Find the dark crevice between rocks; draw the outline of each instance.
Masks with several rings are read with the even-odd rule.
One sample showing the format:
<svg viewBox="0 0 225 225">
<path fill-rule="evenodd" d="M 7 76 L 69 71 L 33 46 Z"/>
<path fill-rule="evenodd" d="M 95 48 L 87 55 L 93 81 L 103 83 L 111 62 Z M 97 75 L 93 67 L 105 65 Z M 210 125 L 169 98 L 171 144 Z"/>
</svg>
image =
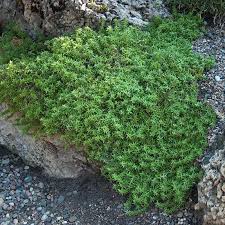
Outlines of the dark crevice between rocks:
<svg viewBox="0 0 225 225">
<path fill-rule="evenodd" d="M 200 225 L 203 224 L 203 217 L 204 215 L 202 210 L 200 210 L 196 211 L 193 206 L 198 203 L 198 188 L 197 184 L 193 186 L 191 190 L 189 198 L 190 198 L 190 201 L 192 205 L 192 212 L 195 217 L 196 217 L 196 221 L 198 221 L 196 225 Z"/>
<path fill-rule="evenodd" d="M 217 151 L 225 148 L 225 121 L 221 122 L 222 121 L 218 121 L 217 126 L 220 130 L 216 136 L 215 140 L 206 150 L 204 154 L 200 160 L 200 162 L 203 166 L 204 165 L 208 164 L 210 159 L 215 153 Z"/>
<path fill-rule="evenodd" d="M 56 4 L 53 2 L 50 3 L 50 6 L 53 12 L 54 13 L 64 10 L 66 7 L 65 1 L 59 0 L 58 4 Z"/>
<path fill-rule="evenodd" d="M 39 10 L 36 6 L 32 5 L 31 6 L 31 12 L 35 13 L 39 13 Z"/>
<path fill-rule="evenodd" d="M 13 157 L 18 159 L 17 161 L 17 165 L 14 161 L 15 165 L 21 166 L 19 165 L 24 164 L 29 165 L 30 168 L 32 172 L 36 173 L 38 176 L 38 174 L 42 176 L 44 176 L 43 169 L 40 167 L 28 164 L 30 163 L 24 160 L 18 155 L 13 151 L 12 151 L 3 145 L 0 144 L 0 159 L 4 157 L 5 156 L 12 155 Z"/>
<path fill-rule="evenodd" d="M 2 35 L 4 31 L 4 27 L 5 25 L 4 20 L 0 19 L 0 37 Z"/>
<path fill-rule="evenodd" d="M 0 158 L 4 156 L 9 154 L 9 150 L 4 146 L 0 145 Z"/>
</svg>

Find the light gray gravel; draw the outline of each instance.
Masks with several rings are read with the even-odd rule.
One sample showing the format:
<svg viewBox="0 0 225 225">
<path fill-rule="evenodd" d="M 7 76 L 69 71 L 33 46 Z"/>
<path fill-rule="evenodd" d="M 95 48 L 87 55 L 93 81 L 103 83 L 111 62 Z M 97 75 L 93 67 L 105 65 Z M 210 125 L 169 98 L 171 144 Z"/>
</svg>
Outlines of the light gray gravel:
<svg viewBox="0 0 225 225">
<path fill-rule="evenodd" d="M 205 102 L 212 106 L 217 115 L 218 120 L 216 126 L 210 130 L 208 138 L 209 146 L 213 145 L 217 140 L 218 136 L 219 136 L 225 132 L 225 33 L 218 28 L 214 27 L 215 28 L 208 28 L 206 35 L 205 35 L 194 43 L 193 47 L 194 51 L 195 51 L 205 56 L 209 56 L 214 58 L 216 62 L 215 66 L 209 71 L 205 73 L 206 79 L 200 83 L 200 99 Z M 206 154 L 211 154 L 208 150 Z"/>
</svg>

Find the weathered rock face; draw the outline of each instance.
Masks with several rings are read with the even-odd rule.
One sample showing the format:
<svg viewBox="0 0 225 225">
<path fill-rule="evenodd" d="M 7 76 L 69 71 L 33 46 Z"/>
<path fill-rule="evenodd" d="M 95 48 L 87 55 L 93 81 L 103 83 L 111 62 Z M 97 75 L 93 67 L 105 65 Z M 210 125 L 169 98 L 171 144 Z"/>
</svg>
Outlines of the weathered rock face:
<svg viewBox="0 0 225 225">
<path fill-rule="evenodd" d="M 17 5 L 15 0 L 9 1 L 11 0 L 1 0 L 0 3 L 0 21 L 4 20 L 2 19 L 7 20 L 13 18 L 15 18 L 17 11 Z"/>
<path fill-rule="evenodd" d="M 42 31 L 47 34 L 57 35 L 72 31 L 75 28 L 85 26 L 95 27 L 99 26 L 101 19 L 109 22 L 115 19 L 127 19 L 132 24 L 141 26 L 146 24 L 154 16 L 160 16 L 164 17 L 169 15 L 161 0 L 2 0 L 0 3 L 0 19 L 8 19 L 19 18 L 33 29 Z"/>
<path fill-rule="evenodd" d="M 211 157 L 206 157 L 203 163 L 202 168 L 204 171 L 204 175 L 202 181 L 198 185 L 198 203 L 196 206 L 197 211 L 199 209 L 203 211 L 204 218 L 204 225 L 225 225 L 225 144 L 225 134 L 222 134 L 218 139 L 215 147 L 215 151 Z M 218 150 L 218 148 L 219 147 L 222 149 Z"/>
<path fill-rule="evenodd" d="M 19 127 L 15 125 L 15 117 L 8 118 L 1 116 L 0 119 L 0 145 L 4 146 L 17 154 L 25 161 L 30 165 L 35 167 L 37 166 L 43 169 L 44 173 L 50 176 L 60 178 L 75 178 L 81 175 L 85 172 L 94 172 L 94 169 L 89 166 L 86 158 L 83 152 L 76 148 L 72 147 L 65 148 L 62 142 L 57 138 L 48 138 L 36 139 L 30 135 L 23 133 Z M 6 108 L 1 105 L 0 106 L 0 114 Z"/>
</svg>

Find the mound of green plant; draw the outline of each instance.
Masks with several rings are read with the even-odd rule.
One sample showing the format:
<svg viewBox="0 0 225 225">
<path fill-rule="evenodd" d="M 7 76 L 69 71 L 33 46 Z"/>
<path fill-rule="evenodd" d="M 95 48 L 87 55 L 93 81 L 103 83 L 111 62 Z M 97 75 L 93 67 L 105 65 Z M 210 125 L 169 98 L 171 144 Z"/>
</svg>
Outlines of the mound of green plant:
<svg viewBox="0 0 225 225">
<path fill-rule="evenodd" d="M 195 12 L 201 14 L 205 16 L 209 16 L 214 18 L 214 20 L 218 20 L 224 21 L 225 17 L 225 0 L 166 0 L 166 2 L 180 9 L 184 9 Z"/>
<path fill-rule="evenodd" d="M 11 60 L 19 59 L 25 56 L 28 57 L 33 57 L 44 48 L 44 39 L 45 38 L 40 35 L 37 36 L 37 40 L 33 41 L 31 37 L 24 31 L 21 28 L 18 24 L 14 23 L 9 23 L 4 27 L 3 32 L 0 36 L 0 65 L 8 63 Z"/>
<path fill-rule="evenodd" d="M 207 144 L 207 128 L 214 123 L 215 117 L 211 109 L 197 100 L 198 92 L 197 80 L 202 79 L 204 70 L 208 69 L 212 64 L 212 60 L 204 58 L 192 52 L 191 42 L 201 35 L 201 21 L 195 17 L 188 15 L 175 18 L 162 20 L 156 18 L 147 30 L 141 30 L 135 27 L 124 25 L 118 25 L 97 32 L 87 28 L 79 29 L 70 36 L 59 37 L 47 42 L 48 50 L 39 54 L 35 59 L 25 59 L 16 63 L 11 62 L 0 71 L 0 101 L 8 104 L 12 112 L 20 112 L 23 123 L 43 134 L 59 134 L 70 143 L 85 147 L 87 154 L 91 160 L 98 162 L 102 169 L 103 174 L 112 180 L 117 190 L 128 198 L 127 205 L 130 210 L 139 211 L 146 210 L 152 202 L 167 212 L 172 212 L 183 205 L 190 190 L 200 176 L 200 171 L 195 162 L 202 153 Z"/>
</svg>

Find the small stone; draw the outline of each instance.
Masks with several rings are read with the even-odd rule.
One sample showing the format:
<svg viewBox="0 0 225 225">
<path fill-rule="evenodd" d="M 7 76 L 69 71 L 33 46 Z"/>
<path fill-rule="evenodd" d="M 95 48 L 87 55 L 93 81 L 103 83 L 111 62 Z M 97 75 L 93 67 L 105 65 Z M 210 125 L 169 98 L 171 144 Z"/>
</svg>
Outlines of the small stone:
<svg viewBox="0 0 225 225">
<path fill-rule="evenodd" d="M 4 165 L 8 165 L 10 162 L 10 160 L 8 159 L 4 159 L 6 160 L 2 160 L 2 164 Z"/>
<path fill-rule="evenodd" d="M 218 82 L 222 81 L 221 80 L 220 76 L 216 75 L 218 76 L 215 76 L 215 80 Z"/>
<path fill-rule="evenodd" d="M 71 197 L 73 193 L 72 192 L 68 192 L 67 194 L 66 192 L 66 196 L 70 197 L 70 195 Z"/>
<path fill-rule="evenodd" d="M 44 185 L 41 181 L 38 185 L 39 188 L 43 189 L 44 187 Z"/>
<path fill-rule="evenodd" d="M 223 193 L 222 192 L 220 189 L 218 190 L 217 191 L 217 198 L 220 199 L 221 198 Z"/>
<path fill-rule="evenodd" d="M 45 201 L 44 199 L 40 201 L 40 205 L 43 207 L 46 207 L 47 204 L 46 199 Z"/>
<path fill-rule="evenodd" d="M 38 211 L 42 211 L 43 208 L 42 207 L 38 207 L 37 210 Z"/>
<path fill-rule="evenodd" d="M 29 170 L 30 167 L 29 166 L 25 166 L 24 169 L 25 170 Z"/>
<path fill-rule="evenodd" d="M 18 219 L 14 219 L 13 222 L 15 225 L 17 225 L 19 223 Z"/>
<path fill-rule="evenodd" d="M 222 186 L 222 188 L 221 188 L 224 193 L 225 191 L 225 182 Z"/>
<path fill-rule="evenodd" d="M 220 171 L 224 178 L 225 176 L 225 164 L 224 162 L 221 166 Z"/>
<path fill-rule="evenodd" d="M 76 221 L 77 220 L 76 216 L 72 216 L 69 218 L 69 222 L 72 223 Z"/>
<path fill-rule="evenodd" d="M 9 205 L 13 207 L 16 205 L 12 202 L 10 202 Z"/>
<path fill-rule="evenodd" d="M 225 196 L 222 196 L 221 200 L 222 198 L 222 202 L 225 202 Z"/>
<path fill-rule="evenodd" d="M 41 218 L 42 221 L 46 221 L 48 219 L 48 215 L 44 214 Z"/>
<path fill-rule="evenodd" d="M 8 209 L 8 205 L 7 204 L 3 204 L 2 208 L 3 210 L 7 210 Z"/>
<path fill-rule="evenodd" d="M 63 218 L 61 217 L 57 217 L 56 220 L 59 221 Z"/>
<path fill-rule="evenodd" d="M 0 198 L 0 207 L 2 207 L 4 203 L 4 199 L 2 198 Z"/>
<path fill-rule="evenodd" d="M 26 204 L 30 201 L 27 199 L 26 199 L 22 202 L 25 204 Z"/>
<path fill-rule="evenodd" d="M 24 181 L 27 183 L 30 183 L 32 181 L 32 177 L 30 176 L 26 176 L 28 177 L 25 177 Z"/>
<path fill-rule="evenodd" d="M 65 198 L 64 196 L 60 195 L 58 199 L 57 198 L 57 203 L 60 204 L 64 202 Z"/>
</svg>

